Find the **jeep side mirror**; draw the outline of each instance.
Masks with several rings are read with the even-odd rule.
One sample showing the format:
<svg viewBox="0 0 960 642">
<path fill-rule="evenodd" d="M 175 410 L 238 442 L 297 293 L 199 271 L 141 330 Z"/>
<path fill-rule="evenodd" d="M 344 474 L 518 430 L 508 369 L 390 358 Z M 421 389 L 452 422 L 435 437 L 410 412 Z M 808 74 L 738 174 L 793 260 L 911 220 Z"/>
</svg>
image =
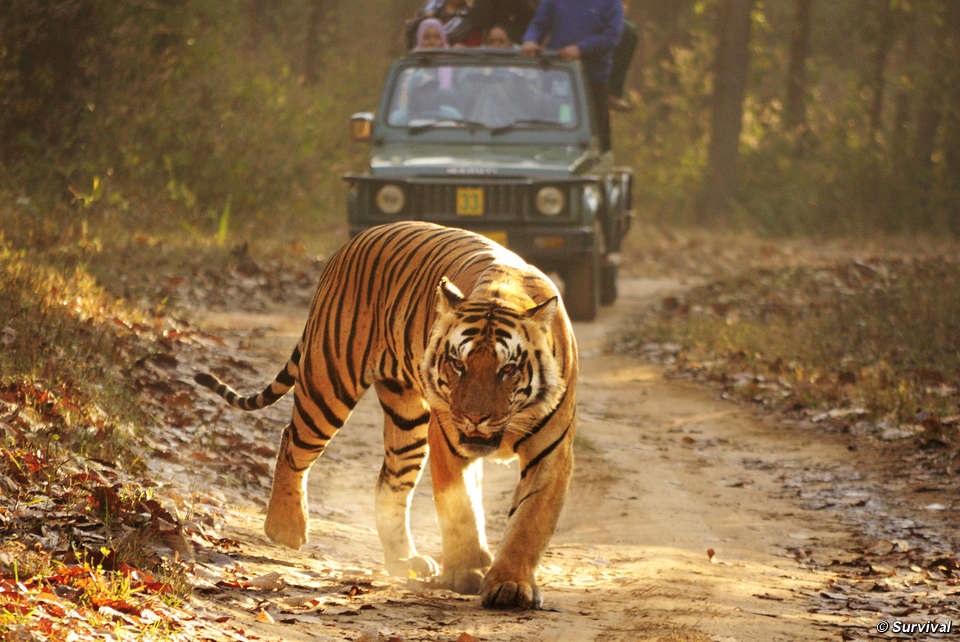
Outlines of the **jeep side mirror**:
<svg viewBox="0 0 960 642">
<path fill-rule="evenodd" d="M 370 112 L 360 112 L 352 115 L 350 123 L 351 137 L 354 142 L 369 142 L 372 137 L 372 127 L 374 118 L 374 114 Z"/>
</svg>

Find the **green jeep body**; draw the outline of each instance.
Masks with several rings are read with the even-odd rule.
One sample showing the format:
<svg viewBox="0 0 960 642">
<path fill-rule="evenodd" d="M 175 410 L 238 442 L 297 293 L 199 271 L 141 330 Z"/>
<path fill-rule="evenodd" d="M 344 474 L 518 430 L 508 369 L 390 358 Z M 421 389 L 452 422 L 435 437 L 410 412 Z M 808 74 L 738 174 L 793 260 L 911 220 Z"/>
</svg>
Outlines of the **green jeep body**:
<svg viewBox="0 0 960 642">
<path fill-rule="evenodd" d="M 416 52 L 397 60 L 388 72 L 376 118 L 367 112 L 353 116 L 354 139 L 372 142 L 368 172 L 344 176 L 349 184 L 348 217 L 351 235 L 375 225 L 400 220 L 423 220 L 472 230 L 496 240 L 548 273 L 558 273 L 563 281 L 566 307 L 574 320 L 594 319 L 598 305 L 615 301 L 620 244 L 629 226 L 632 171 L 614 166 L 611 153 L 601 153 L 583 72 L 578 62 L 568 62 L 549 54 L 539 58 L 521 57 L 516 50 L 459 48 Z"/>
</svg>

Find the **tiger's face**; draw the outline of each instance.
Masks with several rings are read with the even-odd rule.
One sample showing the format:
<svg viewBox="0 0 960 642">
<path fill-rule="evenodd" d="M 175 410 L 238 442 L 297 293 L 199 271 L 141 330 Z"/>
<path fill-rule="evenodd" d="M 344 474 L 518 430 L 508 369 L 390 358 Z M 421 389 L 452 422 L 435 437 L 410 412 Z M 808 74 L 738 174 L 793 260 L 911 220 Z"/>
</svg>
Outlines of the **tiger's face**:
<svg viewBox="0 0 960 642">
<path fill-rule="evenodd" d="M 541 304 L 529 306 L 497 300 L 465 298 L 453 284 L 444 278 L 439 286 L 438 312 L 421 366 L 427 400 L 450 439 L 456 439 L 458 450 L 474 456 L 484 456 L 498 449 L 505 434 L 512 432 L 521 435 L 530 430 L 555 406 L 565 388 L 551 347 L 550 328 L 558 307 L 558 299 L 552 298 Z"/>
</svg>

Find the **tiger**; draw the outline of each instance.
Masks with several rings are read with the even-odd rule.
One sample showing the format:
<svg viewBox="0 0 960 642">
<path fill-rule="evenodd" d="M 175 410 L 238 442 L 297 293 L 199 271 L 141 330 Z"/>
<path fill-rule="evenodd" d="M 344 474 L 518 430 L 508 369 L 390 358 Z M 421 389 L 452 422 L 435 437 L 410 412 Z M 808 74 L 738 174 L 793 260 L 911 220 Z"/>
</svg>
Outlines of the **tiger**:
<svg viewBox="0 0 960 642">
<path fill-rule="evenodd" d="M 199 373 L 194 379 L 240 410 L 256 410 L 272 405 L 294 388 L 292 417 L 281 436 L 263 530 L 273 542 L 297 549 L 308 540 L 307 482 L 309 470 L 348 418 L 363 392 L 373 385 L 384 414 L 384 455 L 375 492 L 375 521 L 389 574 L 424 578 L 462 594 L 480 594 L 482 607 L 534 609 L 543 607 L 534 572 L 556 528 L 572 472 L 578 356 L 573 329 L 556 285 L 541 271 L 493 241 L 467 230 L 411 221 L 372 227 L 354 237 L 331 256 L 322 270 L 303 333 L 285 366 L 261 392 L 244 397 L 210 373 Z M 486 457 L 498 460 L 519 459 L 519 477 L 507 515 L 508 521 L 495 557 L 488 548 L 481 494 L 482 460 Z M 410 500 L 429 456 L 435 510 L 441 533 L 442 565 L 416 550 L 410 530 Z"/>
</svg>

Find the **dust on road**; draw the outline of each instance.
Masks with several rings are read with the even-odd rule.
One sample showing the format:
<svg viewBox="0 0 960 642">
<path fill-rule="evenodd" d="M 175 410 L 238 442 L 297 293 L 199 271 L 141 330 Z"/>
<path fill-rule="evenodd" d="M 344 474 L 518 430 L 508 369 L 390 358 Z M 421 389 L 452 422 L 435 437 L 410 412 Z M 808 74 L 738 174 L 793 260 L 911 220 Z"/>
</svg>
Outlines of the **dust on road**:
<svg viewBox="0 0 960 642">
<path fill-rule="evenodd" d="M 216 578 L 228 574 L 247 578 L 242 589 L 201 591 L 193 604 L 201 616 L 226 617 L 227 629 L 274 640 L 826 640 L 871 638 L 884 613 L 872 608 L 825 608 L 836 576 L 828 561 L 847 559 L 864 541 L 837 508 L 812 507 L 799 489 L 805 479 L 833 479 L 851 469 L 851 455 L 843 438 L 763 419 L 696 384 L 665 380 L 659 371 L 628 356 L 609 354 L 607 338 L 637 309 L 678 286 L 670 280 L 623 279 L 621 300 L 593 323 L 575 325 L 582 356 L 575 472 L 564 514 L 539 571 L 546 611 L 484 611 L 475 597 L 460 596 L 415 580 L 386 577 L 374 525 L 373 490 L 381 459 L 381 412 L 373 394 L 366 397 L 310 474 L 311 541 L 299 552 L 273 546 L 261 532 L 268 478 L 241 479 L 225 470 L 219 480 L 196 470 L 195 485 L 215 484 L 226 507 L 221 532 L 236 543 L 230 554 L 200 556 L 199 565 Z M 301 331 L 306 309 L 276 309 L 263 314 L 207 313 L 201 325 L 222 336 L 254 366 L 242 386 L 257 390 L 284 362 Z M 485 500 L 491 546 L 497 545 L 517 475 L 516 466 L 486 465 Z M 288 401 L 252 420 L 227 411 L 210 422 L 275 446 L 290 411 Z M 440 543 L 426 478 L 421 483 L 414 501 L 413 529 L 419 550 L 439 557 Z"/>
</svg>

